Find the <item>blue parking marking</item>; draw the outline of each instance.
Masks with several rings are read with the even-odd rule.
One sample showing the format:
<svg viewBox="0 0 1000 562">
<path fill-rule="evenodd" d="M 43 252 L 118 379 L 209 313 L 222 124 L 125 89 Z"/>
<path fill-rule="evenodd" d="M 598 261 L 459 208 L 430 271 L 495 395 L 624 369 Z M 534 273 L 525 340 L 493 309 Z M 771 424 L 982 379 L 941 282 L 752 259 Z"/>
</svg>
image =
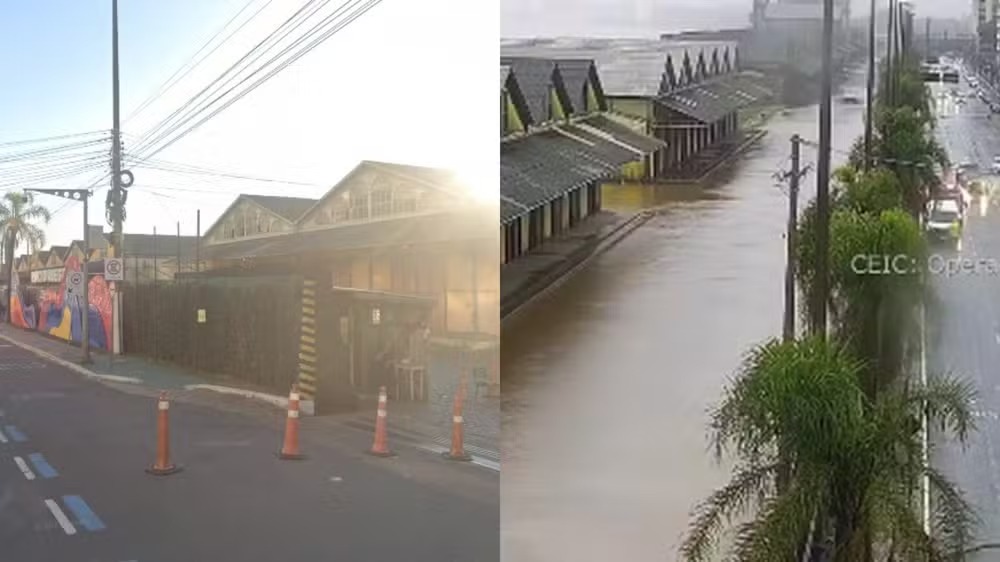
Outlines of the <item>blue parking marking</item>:
<svg viewBox="0 0 1000 562">
<path fill-rule="evenodd" d="M 23 442 L 27 441 L 27 437 L 19 430 L 15 426 L 11 425 L 6 425 L 4 428 L 7 434 L 13 441 L 18 442 Z"/>
<path fill-rule="evenodd" d="M 58 476 L 57 472 L 45 459 L 40 453 L 34 453 L 27 456 L 35 467 L 36 471 L 41 477 L 46 479 Z"/>
<path fill-rule="evenodd" d="M 76 522 L 85 529 L 92 532 L 106 529 L 103 523 L 80 496 L 72 495 L 70 496 L 63 496 L 63 502 L 72 513 Z"/>
</svg>

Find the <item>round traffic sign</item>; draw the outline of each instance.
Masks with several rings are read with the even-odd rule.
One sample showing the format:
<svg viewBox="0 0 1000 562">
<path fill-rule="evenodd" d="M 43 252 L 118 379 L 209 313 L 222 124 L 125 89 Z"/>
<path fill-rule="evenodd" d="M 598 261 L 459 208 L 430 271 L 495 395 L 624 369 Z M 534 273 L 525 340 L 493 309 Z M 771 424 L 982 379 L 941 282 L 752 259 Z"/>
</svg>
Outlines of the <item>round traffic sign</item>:
<svg viewBox="0 0 1000 562">
<path fill-rule="evenodd" d="M 70 277 L 70 284 L 76 286 L 82 285 L 83 281 L 83 276 L 81 272 L 73 272 Z"/>
<path fill-rule="evenodd" d="M 108 274 L 116 277 L 120 275 L 121 271 L 121 262 L 114 260 L 109 260 L 106 265 L 106 269 Z"/>
</svg>

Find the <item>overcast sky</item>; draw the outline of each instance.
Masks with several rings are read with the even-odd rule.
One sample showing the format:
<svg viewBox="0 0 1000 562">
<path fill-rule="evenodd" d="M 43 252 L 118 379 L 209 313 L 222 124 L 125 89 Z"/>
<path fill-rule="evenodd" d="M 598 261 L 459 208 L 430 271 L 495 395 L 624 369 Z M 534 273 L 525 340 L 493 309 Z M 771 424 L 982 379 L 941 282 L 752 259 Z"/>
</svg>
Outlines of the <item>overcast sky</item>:
<svg viewBox="0 0 1000 562">
<path fill-rule="evenodd" d="M 748 24 L 753 0 L 501 0 L 501 28 L 504 36 L 512 37 L 567 35 L 624 36 L 657 36 L 661 33 L 693 29 L 740 27 Z M 954 17 L 970 13 L 971 0 L 916 0 L 917 16 Z M 870 5 L 869 0 L 853 0 L 852 12 L 857 15 L 867 13 Z M 879 5 L 887 4 L 887 0 L 876 0 Z"/>
<path fill-rule="evenodd" d="M 127 206 L 126 233 L 174 233 L 179 220 L 184 234 L 195 234 L 195 209 L 201 209 L 203 233 L 239 192 L 319 197 L 362 159 L 454 168 L 468 177 L 475 188 L 495 195 L 499 190 L 496 126 L 496 67 L 499 27 L 495 10 L 484 10 L 482 3 L 445 0 L 385 0 L 310 53 L 156 158 L 257 177 L 305 182 L 314 187 L 224 179 L 211 176 L 159 172 L 137 167 Z M 0 26 L 0 71 L 8 78 L 0 90 L 0 158 L 4 155 L 3 143 L 111 128 L 110 0 L 35 0 L 9 3 Z M 244 21 L 250 22 L 192 72 L 138 115 L 124 122 L 127 153 L 136 147 L 137 140 L 221 73 L 301 6 L 307 0 L 120 0 L 122 119 L 126 118 L 244 7 L 245 11 L 218 39 L 225 37 Z M 65 244 L 82 232 L 80 205 L 46 196 L 42 201 L 58 212 L 48 230 L 50 243 Z M 98 170 L 34 187 L 81 187 L 102 173 Z M 104 181 L 91 208 L 91 224 L 103 224 Z M 332 13 L 343 1 L 333 0 L 310 23 Z M 96 163 L 107 166 L 107 154 L 95 157 Z M 309 26 L 304 26 L 282 45 L 301 35 Z"/>
</svg>

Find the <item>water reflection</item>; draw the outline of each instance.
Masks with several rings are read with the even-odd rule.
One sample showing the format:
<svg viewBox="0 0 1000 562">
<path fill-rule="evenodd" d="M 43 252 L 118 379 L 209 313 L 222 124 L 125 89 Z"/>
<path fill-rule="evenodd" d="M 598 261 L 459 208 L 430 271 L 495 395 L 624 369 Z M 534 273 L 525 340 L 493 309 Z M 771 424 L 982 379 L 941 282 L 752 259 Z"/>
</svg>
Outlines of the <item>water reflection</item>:
<svg viewBox="0 0 1000 562">
<path fill-rule="evenodd" d="M 548 297 L 504 327 L 502 353 L 504 376 L 502 518 L 503 560 L 514 562 L 629 560 L 636 562 L 671 559 L 693 504 L 727 479 L 727 469 L 714 464 L 706 453 L 705 412 L 718 398 L 723 384 L 750 345 L 780 333 L 787 201 L 772 175 L 788 165 L 789 139 L 795 133 L 815 140 L 817 108 L 795 109 L 775 118 L 758 147 L 721 173 L 711 186 L 625 186 L 607 195 L 605 204 L 623 210 L 654 208 L 663 210 L 631 236 Z M 861 130 L 862 105 L 836 105 L 834 113 L 834 160 L 840 162 Z M 814 193 L 814 177 L 809 176 L 802 185 L 804 201 Z M 815 161 L 815 150 L 803 148 L 803 165 Z"/>
</svg>

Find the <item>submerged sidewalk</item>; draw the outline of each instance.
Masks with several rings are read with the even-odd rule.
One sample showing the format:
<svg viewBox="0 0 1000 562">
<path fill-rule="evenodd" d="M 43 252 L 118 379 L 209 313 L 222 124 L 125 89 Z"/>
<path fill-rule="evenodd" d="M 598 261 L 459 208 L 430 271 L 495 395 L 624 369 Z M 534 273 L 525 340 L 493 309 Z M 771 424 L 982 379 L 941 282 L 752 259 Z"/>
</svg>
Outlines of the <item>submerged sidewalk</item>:
<svg viewBox="0 0 1000 562">
<path fill-rule="evenodd" d="M 167 391 L 176 396 L 198 394 L 201 400 L 214 403 L 251 402 L 249 397 L 232 396 L 238 393 L 253 393 L 257 404 L 268 403 L 275 411 L 285 407 L 287 397 L 274 394 L 273 390 L 256 387 L 221 375 L 200 375 L 175 365 L 155 361 L 139 356 L 118 356 L 111 362 L 108 354 L 99 350 L 92 351 L 92 364 L 81 365 L 82 353 L 80 347 L 43 334 L 1 324 L 0 339 L 55 361 L 83 375 L 110 383 L 132 385 L 154 391 Z M 432 358 L 429 367 L 428 399 L 424 402 L 391 401 L 389 405 L 389 433 L 424 448 L 445 448 L 450 442 L 453 397 L 464 365 L 460 356 L 432 346 Z M 469 453 L 485 460 L 487 464 L 499 464 L 500 410 L 498 397 L 486 397 L 483 390 L 477 398 L 471 378 L 463 413 L 466 445 Z M 377 403 L 376 397 L 365 397 L 358 412 L 315 417 L 323 423 L 335 423 L 373 432 Z"/>
<path fill-rule="evenodd" d="M 621 214 L 609 211 L 601 211 L 585 219 L 582 224 L 546 242 L 538 248 L 503 266 L 501 270 L 501 319 L 506 318 L 522 306 L 550 288 L 574 269 L 591 257 L 616 243 L 645 221 L 649 215 L 643 212 L 632 214 Z"/>
</svg>

